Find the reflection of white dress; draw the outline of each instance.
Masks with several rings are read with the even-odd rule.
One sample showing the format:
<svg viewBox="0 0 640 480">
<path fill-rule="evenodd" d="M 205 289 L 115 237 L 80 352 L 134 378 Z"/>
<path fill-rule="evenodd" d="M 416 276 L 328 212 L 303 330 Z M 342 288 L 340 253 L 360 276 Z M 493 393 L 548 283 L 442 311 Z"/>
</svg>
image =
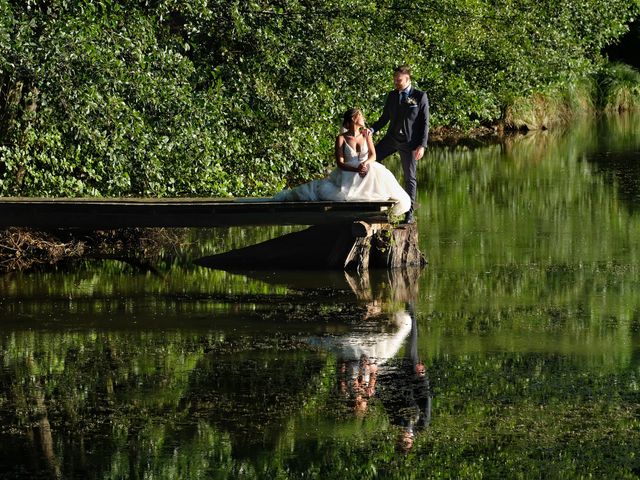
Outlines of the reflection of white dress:
<svg viewBox="0 0 640 480">
<path fill-rule="evenodd" d="M 391 315 L 392 332 L 354 332 L 349 335 L 334 337 L 313 338 L 308 340 L 311 345 L 334 352 L 342 359 L 348 361 L 359 360 L 363 355 L 380 366 L 396 355 L 405 340 L 411 331 L 412 317 L 405 311 L 397 311 Z"/>
<path fill-rule="evenodd" d="M 362 178 L 358 172 L 346 171 L 336 167 L 327 178 L 316 180 L 303 184 L 292 189 L 286 189 L 275 195 L 274 201 L 384 201 L 391 200 L 396 202 L 391 211 L 392 215 L 400 215 L 408 211 L 411 206 L 410 198 L 391 172 L 381 164 L 377 162 L 372 162 L 366 175 Z M 352 167 L 356 167 L 368 158 L 368 147 L 366 141 L 359 155 L 345 140 L 344 145 L 344 153 L 345 163 Z"/>
</svg>

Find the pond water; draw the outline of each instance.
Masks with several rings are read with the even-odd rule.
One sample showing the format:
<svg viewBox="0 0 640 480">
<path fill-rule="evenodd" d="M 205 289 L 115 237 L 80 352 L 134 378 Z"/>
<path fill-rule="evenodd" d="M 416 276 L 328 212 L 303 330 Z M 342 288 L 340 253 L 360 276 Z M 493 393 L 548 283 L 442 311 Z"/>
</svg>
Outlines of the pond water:
<svg viewBox="0 0 640 480">
<path fill-rule="evenodd" d="M 475 149 L 433 149 L 419 165 L 419 242 L 430 264 L 422 270 L 375 271 L 364 275 L 315 272 L 223 272 L 192 266 L 192 258 L 274 236 L 288 229 L 272 228 L 191 232 L 193 242 L 176 256 L 167 255 L 152 272 L 115 259 L 87 262 L 54 270 L 0 276 L 0 478 L 156 479 L 295 478 L 575 478 L 636 478 L 640 473 L 640 116 L 624 116 L 577 122 L 568 131 L 542 132 Z M 388 164 L 399 175 L 398 163 Z"/>
</svg>

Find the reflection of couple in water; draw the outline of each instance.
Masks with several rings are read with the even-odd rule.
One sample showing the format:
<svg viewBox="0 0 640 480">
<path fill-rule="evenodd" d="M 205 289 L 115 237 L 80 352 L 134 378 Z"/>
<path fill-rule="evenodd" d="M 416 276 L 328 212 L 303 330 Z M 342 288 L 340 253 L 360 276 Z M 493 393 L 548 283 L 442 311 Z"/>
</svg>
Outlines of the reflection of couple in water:
<svg viewBox="0 0 640 480">
<path fill-rule="evenodd" d="M 335 352 L 338 357 L 338 386 L 340 395 L 350 406 L 357 415 L 364 415 L 369 407 L 369 402 L 374 398 L 378 399 L 386 411 L 391 424 L 400 428 L 398 446 L 401 451 L 408 452 L 412 447 L 416 433 L 428 425 L 431 414 L 431 394 L 425 366 L 418 354 L 418 334 L 417 325 L 412 305 L 408 303 L 405 309 L 386 316 L 377 304 L 373 302 L 368 304 L 365 320 L 382 324 L 385 317 L 389 319 L 389 331 L 379 332 L 354 332 L 348 336 L 325 338 L 317 340 L 319 347 Z M 406 346 L 404 356 L 396 357 L 405 342 Z"/>
</svg>

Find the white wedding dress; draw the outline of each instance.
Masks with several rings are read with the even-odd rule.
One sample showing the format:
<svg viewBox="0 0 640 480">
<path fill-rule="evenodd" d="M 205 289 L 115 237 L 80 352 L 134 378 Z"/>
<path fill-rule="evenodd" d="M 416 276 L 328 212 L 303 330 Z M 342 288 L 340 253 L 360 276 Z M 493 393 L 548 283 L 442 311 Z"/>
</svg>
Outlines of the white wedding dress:
<svg viewBox="0 0 640 480">
<path fill-rule="evenodd" d="M 378 162 L 372 162 L 366 175 L 362 177 L 358 172 L 345 171 L 338 168 L 332 171 L 327 178 L 315 180 L 298 186 L 292 189 L 284 189 L 272 198 L 276 201 L 384 201 L 391 200 L 395 202 L 390 214 L 398 216 L 408 211 L 411 206 L 411 201 L 409 196 L 388 169 Z M 344 153 L 345 163 L 352 167 L 356 167 L 368 158 L 368 147 L 366 141 L 360 153 L 356 152 L 345 140 L 344 145 Z"/>
</svg>

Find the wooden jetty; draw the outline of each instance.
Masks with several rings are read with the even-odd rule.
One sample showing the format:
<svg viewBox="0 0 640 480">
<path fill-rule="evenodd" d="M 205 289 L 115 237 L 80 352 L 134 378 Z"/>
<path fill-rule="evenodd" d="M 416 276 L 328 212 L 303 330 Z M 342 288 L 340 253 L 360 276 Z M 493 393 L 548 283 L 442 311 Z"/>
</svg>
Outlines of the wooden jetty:
<svg viewBox="0 0 640 480">
<path fill-rule="evenodd" d="M 418 248 L 418 233 L 416 225 L 393 225 L 389 223 L 388 214 L 393 202 L 280 202 L 251 198 L 224 199 L 188 198 L 154 199 L 130 198 L 34 198 L 0 197 L 0 228 L 19 227 L 42 229 L 67 229 L 100 230 L 135 227 L 213 227 L 283 225 L 310 225 L 308 229 L 290 234 L 255 245 L 200 259 L 196 263 L 214 268 L 271 269 L 278 268 L 293 269 L 366 269 L 370 267 L 392 268 L 401 266 L 425 264 L 425 260 Z"/>
</svg>

